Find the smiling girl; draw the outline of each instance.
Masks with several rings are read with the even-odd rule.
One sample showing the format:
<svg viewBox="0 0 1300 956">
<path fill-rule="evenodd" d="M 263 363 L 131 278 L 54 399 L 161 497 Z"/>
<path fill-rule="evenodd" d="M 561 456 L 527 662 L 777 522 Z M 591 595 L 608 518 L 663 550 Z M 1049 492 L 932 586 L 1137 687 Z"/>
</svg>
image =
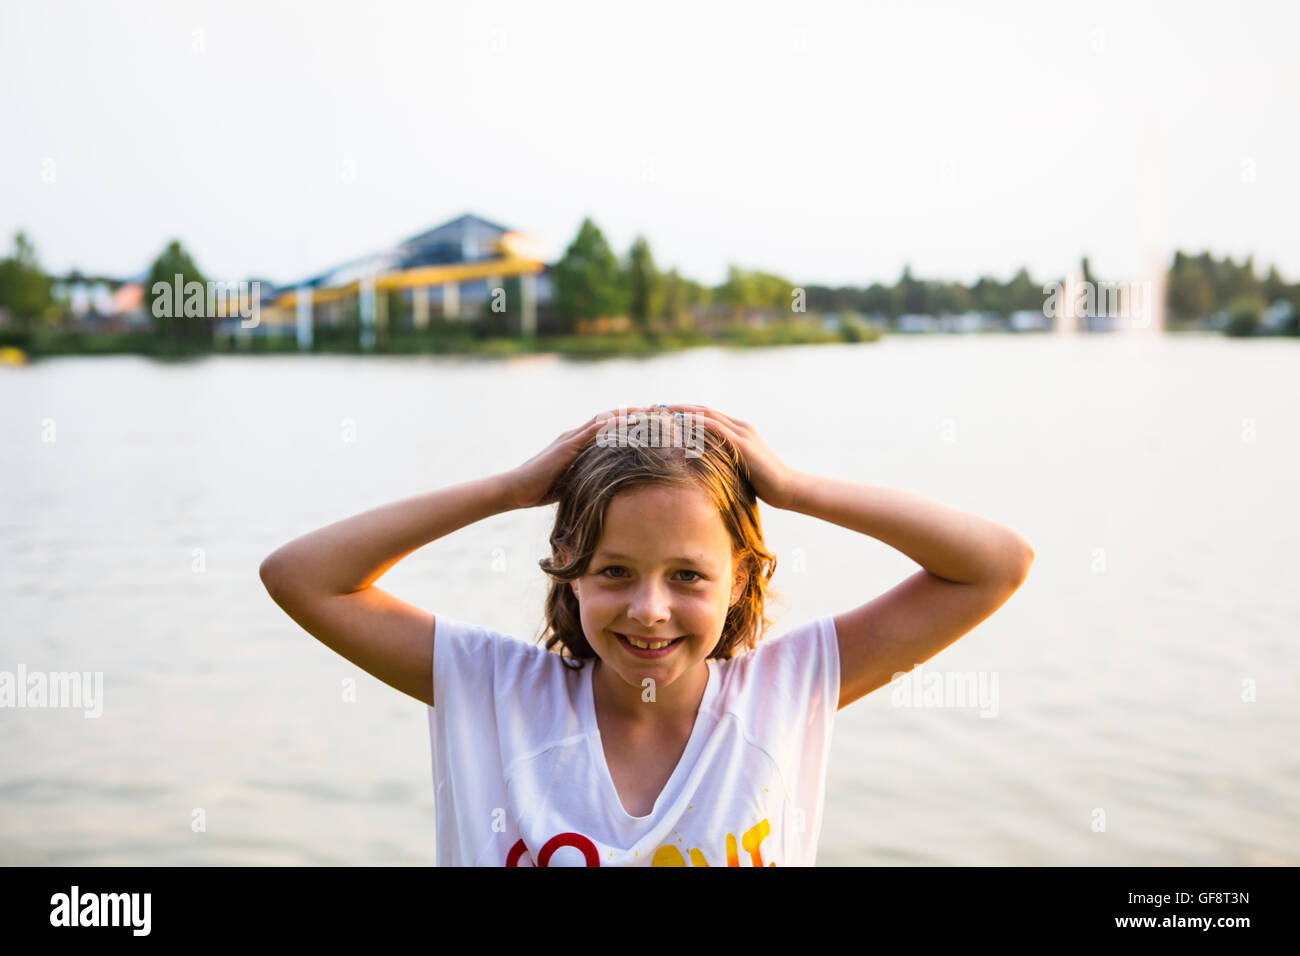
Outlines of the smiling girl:
<svg viewBox="0 0 1300 956">
<path fill-rule="evenodd" d="M 905 491 L 814 476 L 784 465 L 748 423 L 701 405 L 670 405 L 594 416 L 515 470 L 380 507 L 312 532 L 281 547 L 261 564 L 261 577 L 274 601 L 308 632 L 368 673 L 427 704 L 433 753 L 438 865 L 811 865 L 815 861 L 834 713 L 933 656 L 995 612 L 1023 582 L 1034 555 L 1026 540 L 1007 528 Z M 545 648 L 404 603 L 373 585 L 397 561 L 427 543 L 499 512 L 558 503 L 549 558 L 539 562 L 552 581 L 545 608 Z M 757 500 L 867 534 L 911 557 L 923 569 L 862 606 L 765 639 L 764 599 L 776 562 L 763 543 Z M 679 441 L 608 446 L 596 437 L 647 414 L 665 416 L 662 431 L 694 429 L 693 455 Z"/>
</svg>

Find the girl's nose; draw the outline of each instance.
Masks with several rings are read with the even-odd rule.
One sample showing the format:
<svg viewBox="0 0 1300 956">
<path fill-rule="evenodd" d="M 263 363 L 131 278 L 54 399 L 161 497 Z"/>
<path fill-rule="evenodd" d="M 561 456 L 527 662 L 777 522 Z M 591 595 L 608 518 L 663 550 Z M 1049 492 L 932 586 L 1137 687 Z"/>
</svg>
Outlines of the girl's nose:
<svg viewBox="0 0 1300 956">
<path fill-rule="evenodd" d="M 639 587 L 632 599 L 629 608 L 629 617 L 649 628 L 669 618 L 668 590 L 657 581 L 648 581 Z"/>
</svg>

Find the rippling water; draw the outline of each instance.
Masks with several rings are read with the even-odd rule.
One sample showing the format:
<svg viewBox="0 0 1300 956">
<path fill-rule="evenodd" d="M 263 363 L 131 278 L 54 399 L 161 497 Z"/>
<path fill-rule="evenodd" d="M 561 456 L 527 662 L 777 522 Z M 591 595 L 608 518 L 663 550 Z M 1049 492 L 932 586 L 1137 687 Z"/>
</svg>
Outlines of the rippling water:
<svg viewBox="0 0 1300 956">
<path fill-rule="evenodd" d="M 1300 864 L 1300 760 L 1293 743 L 1300 716 L 1293 548 L 1299 534 L 1300 387 L 1295 340 L 1017 336 L 891 337 L 876 345 L 702 351 L 651 360 L 227 357 L 165 364 L 129 357 L 52 360 L 0 372 L 0 465 L 6 506 L 0 519 L 0 670 L 103 672 L 103 716 L 70 709 L 0 708 L 0 864 L 432 864 L 435 832 L 426 708 L 364 674 L 299 629 L 265 594 L 256 571 L 263 556 L 293 537 L 377 504 L 514 467 L 596 412 L 628 403 L 699 401 L 750 421 L 783 459 L 799 470 L 912 490 L 1016 528 L 1036 547 L 1037 560 L 1025 585 L 1000 611 L 922 668 L 998 674 L 999 709 L 894 707 L 886 687 L 837 714 L 819 864 L 1166 865 Z M 531 639 L 537 632 L 545 583 L 539 569 L 553 508 L 499 515 L 426 546 L 388 572 L 382 586 L 415 604 Z M 773 584 L 788 597 L 774 633 L 869 600 L 916 570 L 912 561 L 870 537 L 763 505 L 764 530 L 780 564 Z M 345 680 L 357 679 L 355 702 L 340 693 Z"/>
</svg>

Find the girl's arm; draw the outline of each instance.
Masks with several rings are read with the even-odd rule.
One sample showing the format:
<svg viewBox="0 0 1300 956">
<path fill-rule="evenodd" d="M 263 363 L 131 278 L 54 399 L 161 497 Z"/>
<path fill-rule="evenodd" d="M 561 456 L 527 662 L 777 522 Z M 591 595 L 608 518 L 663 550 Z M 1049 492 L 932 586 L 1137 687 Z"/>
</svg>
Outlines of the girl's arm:
<svg viewBox="0 0 1300 956">
<path fill-rule="evenodd" d="M 820 477 L 796 471 L 780 461 L 750 423 L 702 405 L 682 404 L 665 407 L 729 438 L 742 456 L 756 495 L 773 506 L 807 514 L 875 538 L 899 550 L 922 566 L 923 570 L 863 606 L 835 617 L 841 672 L 840 709 L 932 657 L 994 613 L 1024 581 L 1035 554 L 1027 541 L 1009 528 L 941 504 L 911 492 Z"/>
<path fill-rule="evenodd" d="M 404 556 L 432 541 L 497 513 L 554 502 L 553 484 L 582 449 L 610 424 L 617 425 L 620 417 L 608 411 L 563 434 L 532 459 L 507 472 L 385 505 L 324 527 L 281 546 L 260 564 L 260 577 L 274 601 L 303 628 L 327 646 L 383 682 L 431 706 L 435 705 L 432 673 L 435 615 L 399 600 L 373 584 Z"/>
<path fill-rule="evenodd" d="M 1034 550 L 1023 537 L 1002 525 L 930 500 L 913 492 L 798 473 L 793 480 L 788 508 L 870 536 L 906 554 L 924 569 L 868 603 L 835 617 L 841 661 L 840 709 L 889 682 L 896 673 L 907 672 L 939 652 L 993 614 L 1021 586 L 1034 559 Z"/>
<path fill-rule="evenodd" d="M 464 483 L 375 508 L 304 535 L 280 547 L 260 564 L 260 576 L 271 597 L 293 620 L 328 647 L 388 685 L 433 707 L 433 660 L 434 614 L 398 599 L 372 584 L 404 556 L 428 543 L 485 518 L 518 507 L 513 499 L 514 487 L 506 474 Z"/>
</svg>

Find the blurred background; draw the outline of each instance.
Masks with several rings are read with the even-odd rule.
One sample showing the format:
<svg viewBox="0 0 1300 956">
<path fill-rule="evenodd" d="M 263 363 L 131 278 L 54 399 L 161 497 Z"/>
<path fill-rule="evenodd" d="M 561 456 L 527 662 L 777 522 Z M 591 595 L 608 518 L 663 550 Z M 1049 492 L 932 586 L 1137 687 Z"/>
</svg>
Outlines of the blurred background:
<svg viewBox="0 0 1300 956">
<path fill-rule="evenodd" d="M 260 560 L 285 541 L 374 505 L 512 468 L 597 411 L 628 404 L 699 402 L 752 422 L 783 460 L 802 471 L 911 490 L 1012 527 L 1036 547 L 1030 578 L 1002 609 L 923 668 L 998 676 L 997 716 L 966 706 L 900 707 L 886 687 L 837 714 L 819 865 L 1294 865 L 1300 862 L 1300 762 L 1289 744 L 1300 715 L 1289 548 L 1297 535 L 1299 264 L 1295 36 L 1295 6 L 989 3 L 973 7 L 917 2 L 800 5 L 403 4 L 55 3 L 0 8 L 0 241 L 0 746 L 0 864 L 432 864 L 437 853 L 427 710 L 317 643 L 272 603 L 256 574 Z M 420 606 L 534 640 L 540 624 L 551 508 L 501 514 L 431 543 L 391 569 L 381 586 Z M 762 505 L 763 529 L 778 560 L 775 634 L 866 602 L 917 570 L 909 558 L 865 535 Z M 25 674 L 101 674 L 102 708 L 22 706 Z"/>
</svg>

